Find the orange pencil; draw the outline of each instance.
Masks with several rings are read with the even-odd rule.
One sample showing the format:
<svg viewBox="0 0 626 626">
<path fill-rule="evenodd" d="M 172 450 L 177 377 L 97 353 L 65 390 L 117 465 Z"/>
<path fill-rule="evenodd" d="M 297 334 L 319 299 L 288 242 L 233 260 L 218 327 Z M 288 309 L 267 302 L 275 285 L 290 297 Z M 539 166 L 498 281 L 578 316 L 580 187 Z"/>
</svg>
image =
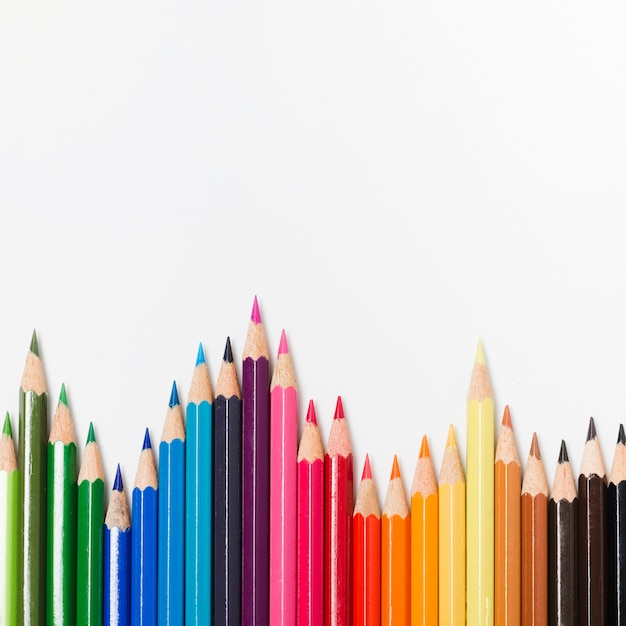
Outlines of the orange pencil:
<svg viewBox="0 0 626 626">
<path fill-rule="evenodd" d="M 438 626 L 438 487 L 430 455 L 426 435 L 422 441 L 413 481 L 411 501 L 411 621 L 412 626 Z"/>
</svg>

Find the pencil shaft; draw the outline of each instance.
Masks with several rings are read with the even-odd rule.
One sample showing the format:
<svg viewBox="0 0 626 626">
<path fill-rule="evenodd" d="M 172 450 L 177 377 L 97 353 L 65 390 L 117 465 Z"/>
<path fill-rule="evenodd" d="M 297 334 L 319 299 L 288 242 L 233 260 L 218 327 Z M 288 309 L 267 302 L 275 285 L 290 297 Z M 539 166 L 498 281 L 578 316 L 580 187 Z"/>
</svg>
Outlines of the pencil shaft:
<svg viewBox="0 0 626 626">
<path fill-rule="evenodd" d="M 412 541 L 411 530 L 411 518 L 407 516 L 403 518 L 398 515 L 389 516 L 383 513 L 381 521 L 381 626 L 393 626 L 397 624 L 409 624 L 411 620 L 411 545 Z"/>
<path fill-rule="evenodd" d="M 626 481 L 621 480 L 616 484 L 612 482 L 608 484 L 607 501 L 607 552 L 608 560 L 607 593 L 608 624 L 626 624 Z"/>
<path fill-rule="evenodd" d="M 104 532 L 104 626 L 126 626 L 130 624 L 130 608 L 131 604 L 130 593 L 131 529 L 129 528 L 124 531 L 115 526 L 110 529 L 105 523 Z"/>
<path fill-rule="evenodd" d="M 531 495 L 525 492 L 521 497 L 522 530 L 521 555 L 522 575 L 521 584 L 522 606 L 522 624 L 526 626 L 546 626 L 548 622 L 548 602 L 547 598 L 548 588 L 547 541 L 548 537 L 547 524 L 547 497 L 543 494 Z"/>
<path fill-rule="evenodd" d="M 213 478 L 214 482 L 214 534 L 213 557 L 214 561 L 213 590 L 214 595 L 213 610 L 213 622 L 215 626 L 233 626 L 241 624 L 241 492 L 242 488 L 241 459 L 241 398 L 234 396 L 227 398 L 219 394 L 214 400 L 214 452 L 213 456 L 214 468 Z"/>
<path fill-rule="evenodd" d="M 7 626 L 17 624 L 17 611 L 19 594 L 17 583 L 18 559 L 18 533 L 19 475 L 17 469 L 11 472 L 0 471 L 0 599 L 0 625 Z"/>
<path fill-rule="evenodd" d="M 353 574 L 354 578 L 353 595 L 353 626 L 379 626 L 381 622 L 381 521 L 379 517 L 370 514 L 364 517 L 362 513 L 356 513 L 353 519 L 354 555 L 354 563 Z"/>
</svg>

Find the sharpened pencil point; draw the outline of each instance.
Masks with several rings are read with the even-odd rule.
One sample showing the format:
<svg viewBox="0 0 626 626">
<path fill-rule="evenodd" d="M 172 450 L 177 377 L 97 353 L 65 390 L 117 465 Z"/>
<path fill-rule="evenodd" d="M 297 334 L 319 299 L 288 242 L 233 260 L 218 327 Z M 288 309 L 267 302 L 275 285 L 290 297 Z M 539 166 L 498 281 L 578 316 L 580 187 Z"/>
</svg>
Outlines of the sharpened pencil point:
<svg viewBox="0 0 626 626">
<path fill-rule="evenodd" d="M 620 424 L 619 428 L 618 437 L 617 443 L 620 444 L 626 445 L 626 433 L 625 433 L 623 424 Z"/>
<path fill-rule="evenodd" d="M 151 449 L 151 442 L 148 428 L 146 428 L 145 433 L 142 449 L 142 450 Z"/>
<path fill-rule="evenodd" d="M 372 475 L 370 463 L 368 454 L 366 454 L 361 480 L 370 479 L 372 479 Z"/>
<path fill-rule="evenodd" d="M 429 457 L 430 456 L 428 444 L 426 435 L 424 435 L 422 439 L 421 445 L 418 457 L 419 458 Z"/>
<path fill-rule="evenodd" d="M 59 403 L 61 403 L 68 407 L 68 404 L 66 391 L 64 383 L 63 382 L 61 389 L 59 399 Z"/>
<path fill-rule="evenodd" d="M 394 456 L 390 478 L 392 480 L 398 478 L 400 478 L 400 471 L 398 462 L 397 455 L 394 455 Z"/>
<path fill-rule="evenodd" d="M 284 329 L 281 332 L 280 342 L 279 344 L 278 355 L 287 354 L 289 351 L 286 336 Z"/>
<path fill-rule="evenodd" d="M 228 363 L 233 363 L 233 357 L 230 339 L 230 337 L 227 337 L 224 354 L 223 358 L 223 362 L 224 361 Z"/>
<path fill-rule="evenodd" d="M 530 451 L 530 455 L 533 456 L 539 460 L 541 457 L 540 452 L 537 435 L 534 431 L 531 443 Z"/>
<path fill-rule="evenodd" d="M 200 365 L 205 363 L 205 357 L 203 347 L 201 342 L 198 349 L 196 363 L 196 367 Z"/>
<path fill-rule="evenodd" d="M 86 443 L 89 444 L 89 443 L 93 443 L 96 441 L 95 436 L 93 422 L 90 422 L 89 426 L 88 435 Z"/>
<path fill-rule="evenodd" d="M 507 404 L 505 407 L 503 416 L 501 424 L 510 428 L 512 428 L 512 424 L 510 414 L 509 406 Z"/>
<path fill-rule="evenodd" d="M 564 440 L 561 441 L 561 446 L 558 461 L 559 465 L 564 463 L 569 462 L 569 460 L 566 445 Z"/>
<path fill-rule="evenodd" d="M 454 427 L 452 424 L 450 424 L 447 437 L 446 446 L 447 447 L 457 446 L 456 445 L 456 440 L 455 436 Z"/>
<path fill-rule="evenodd" d="M 9 412 L 7 410 L 3 426 L 2 434 L 6 435 L 7 437 L 12 438 L 12 430 Z"/>
<path fill-rule="evenodd" d="M 590 417 L 589 425 L 586 440 L 587 443 L 597 436 L 595 425 L 593 417 Z"/>
<path fill-rule="evenodd" d="M 172 387 L 169 403 L 169 408 L 173 408 L 179 404 L 178 394 L 177 389 L 176 383 L 174 380 Z"/>
<path fill-rule="evenodd" d="M 33 332 L 30 345 L 30 352 L 31 352 L 37 356 L 39 356 L 39 350 L 37 337 L 36 330 L 33 330 Z"/>
<path fill-rule="evenodd" d="M 344 413 L 341 396 L 338 396 L 335 410 L 334 417 L 333 419 L 337 420 L 345 418 Z"/>
<path fill-rule="evenodd" d="M 477 363 L 482 365 L 486 365 L 486 362 L 482 345 L 482 343 L 479 338 L 478 343 L 477 350 L 475 359 L 475 363 Z"/>
<path fill-rule="evenodd" d="M 117 468 L 113 489 L 115 491 L 122 492 L 124 488 L 123 489 L 123 484 L 121 470 L 120 465 L 118 462 Z"/>
<path fill-rule="evenodd" d="M 251 321 L 256 324 L 260 324 L 261 322 L 261 318 L 258 303 L 257 297 L 255 294 L 254 299 L 253 306 L 251 316 Z"/>
<path fill-rule="evenodd" d="M 308 407 L 306 417 L 306 421 L 314 425 L 317 425 L 316 412 L 315 413 L 314 403 L 312 399 L 310 399 Z"/>
</svg>

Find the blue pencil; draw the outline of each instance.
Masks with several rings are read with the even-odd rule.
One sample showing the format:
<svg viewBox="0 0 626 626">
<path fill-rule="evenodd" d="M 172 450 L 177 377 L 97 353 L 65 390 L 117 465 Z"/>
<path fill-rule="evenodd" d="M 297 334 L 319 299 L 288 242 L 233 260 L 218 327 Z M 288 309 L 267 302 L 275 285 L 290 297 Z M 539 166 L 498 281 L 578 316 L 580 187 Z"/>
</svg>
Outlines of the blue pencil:
<svg viewBox="0 0 626 626">
<path fill-rule="evenodd" d="M 130 518 L 119 463 L 104 525 L 104 626 L 127 626 L 130 622 L 130 572 L 131 550 L 131 535 Z"/>
<path fill-rule="evenodd" d="M 134 488 L 132 494 L 132 513 L 133 519 L 131 573 L 131 626 L 157 625 L 157 518 L 158 482 L 156 468 L 148 429 L 146 429 L 142 450 L 140 456 Z"/>
<path fill-rule="evenodd" d="M 174 381 L 159 450 L 158 544 L 158 626 L 182 626 L 185 622 L 184 618 L 185 574 L 184 568 L 185 504 L 185 433 L 181 408 L 179 404 L 177 389 Z"/>
<path fill-rule="evenodd" d="M 199 626 L 212 623 L 212 586 L 211 582 L 212 560 L 211 550 L 212 544 L 212 450 L 213 428 L 213 396 L 208 369 L 205 360 L 203 348 L 200 343 L 186 409 L 186 500 L 185 559 L 186 574 L 185 583 L 185 621 L 187 625 Z"/>
</svg>

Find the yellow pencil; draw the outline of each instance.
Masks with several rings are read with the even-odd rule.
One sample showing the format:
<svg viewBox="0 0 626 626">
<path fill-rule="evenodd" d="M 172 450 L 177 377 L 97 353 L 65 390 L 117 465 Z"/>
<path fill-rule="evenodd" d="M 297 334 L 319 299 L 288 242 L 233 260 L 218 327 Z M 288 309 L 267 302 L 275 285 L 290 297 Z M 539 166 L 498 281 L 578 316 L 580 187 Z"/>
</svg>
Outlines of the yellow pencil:
<svg viewBox="0 0 626 626">
<path fill-rule="evenodd" d="M 466 540 L 467 554 L 466 581 L 467 626 L 486 626 L 494 623 L 494 451 L 495 444 L 494 407 L 492 392 L 482 345 L 479 341 L 467 398 L 467 439 L 466 462 L 467 497 L 466 502 Z"/>
<path fill-rule="evenodd" d="M 466 613 L 465 608 L 465 534 L 466 530 L 465 519 L 465 477 L 454 433 L 454 427 L 450 425 L 440 473 L 438 493 L 439 497 L 439 626 L 465 626 Z"/>
</svg>

